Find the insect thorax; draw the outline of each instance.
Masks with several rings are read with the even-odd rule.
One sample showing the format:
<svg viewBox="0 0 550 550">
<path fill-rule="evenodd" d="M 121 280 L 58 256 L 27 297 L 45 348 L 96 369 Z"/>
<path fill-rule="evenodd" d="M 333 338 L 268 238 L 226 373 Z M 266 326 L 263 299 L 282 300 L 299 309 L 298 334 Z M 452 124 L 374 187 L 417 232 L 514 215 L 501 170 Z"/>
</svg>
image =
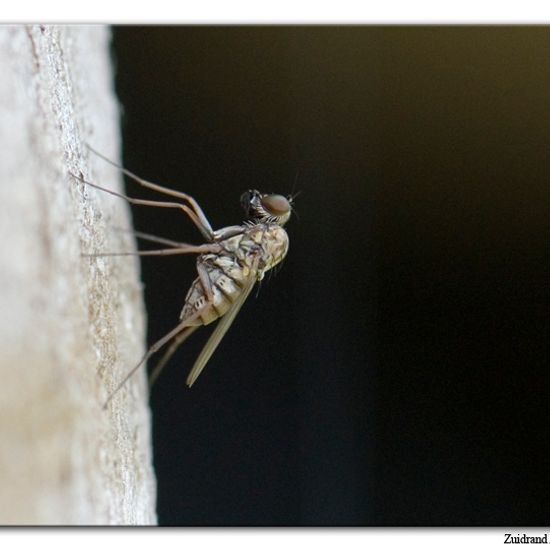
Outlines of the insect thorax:
<svg viewBox="0 0 550 550">
<path fill-rule="evenodd" d="M 226 252 L 234 256 L 238 263 L 243 267 L 250 267 L 253 263 L 256 257 L 260 255 L 258 270 L 258 281 L 262 279 L 265 272 L 269 270 L 282 261 L 288 252 L 289 242 L 288 236 L 285 230 L 278 224 L 262 223 L 258 224 L 243 226 L 243 233 L 225 240 L 220 243 Z"/>
<path fill-rule="evenodd" d="M 204 268 L 208 276 L 211 286 L 214 300 L 210 306 L 206 307 L 207 299 L 199 277 L 194 281 L 186 297 L 185 303 L 180 317 L 182 320 L 190 317 L 202 308 L 201 314 L 194 324 L 208 324 L 225 314 L 231 305 L 241 292 L 244 285 L 252 275 L 251 268 L 259 256 L 258 270 L 254 276 L 260 281 L 265 273 L 282 261 L 288 252 L 289 240 L 286 231 L 278 224 L 261 223 L 242 226 L 243 232 L 218 242 L 222 248 L 222 252 L 203 254 L 197 258 L 197 264 Z"/>
</svg>

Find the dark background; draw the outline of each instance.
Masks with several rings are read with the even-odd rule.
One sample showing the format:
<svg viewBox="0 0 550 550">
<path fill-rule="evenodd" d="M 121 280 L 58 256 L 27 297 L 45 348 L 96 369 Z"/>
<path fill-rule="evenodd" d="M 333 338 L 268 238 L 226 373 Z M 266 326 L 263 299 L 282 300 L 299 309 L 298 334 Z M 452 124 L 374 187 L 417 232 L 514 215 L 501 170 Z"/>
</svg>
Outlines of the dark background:
<svg viewBox="0 0 550 550">
<path fill-rule="evenodd" d="M 119 27 L 113 32 L 117 87 L 123 109 L 124 165 L 146 178 L 184 190 L 198 199 L 215 228 L 242 221 L 238 198 L 248 187 L 285 194 L 302 190 L 296 202 L 298 215 L 287 224 L 292 247 L 281 271 L 252 295 L 192 391 L 184 380 L 210 329 L 202 329 L 178 352 L 152 394 L 159 519 L 162 525 L 545 525 L 550 521 L 549 388 L 550 271 L 548 267 L 550 152 L 550 29 L 545 27 L 257 27 Z M 195 271 L 193 257 L 143 259 L 151 342 L 174 327 Z M 178 240 L 201 243 L 201 236 L 181 213 L 134 208 L 136 228 Z M 134 196 L 146 196 L 132 186 Z"/>
</svg>

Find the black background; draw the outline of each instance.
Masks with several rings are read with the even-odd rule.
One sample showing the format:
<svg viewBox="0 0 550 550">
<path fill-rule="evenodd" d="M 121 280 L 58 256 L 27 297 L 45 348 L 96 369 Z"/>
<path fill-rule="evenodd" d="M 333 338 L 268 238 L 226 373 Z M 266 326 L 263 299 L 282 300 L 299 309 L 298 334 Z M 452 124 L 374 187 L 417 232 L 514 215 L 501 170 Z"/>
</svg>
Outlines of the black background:
<svg viewBox="0 0 550 550">
<path fill-rule="evenodd" d="M 545 27 L 117 27 L 114 32 L 117 89 L 123 106 L 124 164 L 141 176 L 186 191 L 198 200 L 216 228 L 241 222 L 240 192 L 252 188 L 288 194 L 298 190 L 297 215 L 288 224 L 291 248 L 280 273 L 262 283 L 258 297 L 252 295 L 194 388 L 188 391 L 184 380 L 210 329 L 202 329 L 179 351 L 152 394 L 159 519 L 162 525 L 540 525 L 550 521 L 548 420 L 550 312 L 548 254 L 548 213 L 550 170 L 550 29 Z M 188 288 L 195 275 L 193 258 L 148 258 L 142 262 L 152 342 L 175 326 Z M 200 234 L 181 213 L 146 208 L 133 210 L 137 228 L 181 241 L 201 242 Z"/>
</svg>

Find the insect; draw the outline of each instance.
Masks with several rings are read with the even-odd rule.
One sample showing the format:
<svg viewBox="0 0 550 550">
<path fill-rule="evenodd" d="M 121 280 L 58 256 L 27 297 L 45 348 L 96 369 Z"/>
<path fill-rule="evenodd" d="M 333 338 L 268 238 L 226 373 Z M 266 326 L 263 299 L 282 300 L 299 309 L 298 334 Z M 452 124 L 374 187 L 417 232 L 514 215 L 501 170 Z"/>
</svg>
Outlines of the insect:
<svg viewBox="0 0 550 550">
<path fill-rule="evenodd" d="M 71 174 L 78 181 L 137 205 L 181 209 L 191 220 L 200 231 L 206 242 L 200 245 L 181 243 L 136 231 L 137 237 L 168 246 L 161 249 L 133 252 L 120 252 L 88 254 L 93 257 L 102 256 L 137 255 L 143 256 L 189 254 L 198 254 L 196 265 L 198 275 L 189 288 L 177 326 L 151 346 L 138 363 L 127 374 L 107 399 L 105 407 L 128 380 L 149 358 L 167 344 L 171 343 L 151 374 L 149 381 L 151 386 L 179 346 L 201 326 L 220 320 L 197 358 L 187 377 L 186 383 L 190 388 L 197 379 L 233 322 L 257 281 L 261 281 L 266 273 L 282 261 L 287 254 L 289 246 L 288 234 L 283 227 L 291 216 L 293 198 L 275 194 L 264 194 L 257 190 L 249 190 L 242 194 L 241 203 L 247 218 L 242 224 L 214 230 L 197 202 L 189 195 L 150 182 L 117 165 L 90 147 L 95 154 L 119 169 L 130 178 L 142 186 L 179 199 L 184 202 L 171 202 L 136 199 L 102 187 L 86 180 L 82 176 Z"/>
</svg>

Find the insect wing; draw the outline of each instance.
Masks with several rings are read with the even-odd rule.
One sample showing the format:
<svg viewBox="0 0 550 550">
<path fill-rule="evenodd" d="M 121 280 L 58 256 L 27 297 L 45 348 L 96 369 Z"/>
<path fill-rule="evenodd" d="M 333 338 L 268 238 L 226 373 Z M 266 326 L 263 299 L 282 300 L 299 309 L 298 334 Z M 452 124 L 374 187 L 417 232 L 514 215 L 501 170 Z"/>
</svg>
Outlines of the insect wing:
<svg viewBox="0 0 550 550">
<path fill-rule="evenodd" d="M 245 301 L 248 297 L 254 286 L 256 281 L 256 272 L 258 262 L 255 262 L 253 269 L 251 269 L 250 277 L 241 294 L 232 305 L 225 315 L 219 321 L 215 329 L 196 360 L 186 380 L 186 384 L 191 387 L 198 377 L 230 327 Z"/>
</svg>

